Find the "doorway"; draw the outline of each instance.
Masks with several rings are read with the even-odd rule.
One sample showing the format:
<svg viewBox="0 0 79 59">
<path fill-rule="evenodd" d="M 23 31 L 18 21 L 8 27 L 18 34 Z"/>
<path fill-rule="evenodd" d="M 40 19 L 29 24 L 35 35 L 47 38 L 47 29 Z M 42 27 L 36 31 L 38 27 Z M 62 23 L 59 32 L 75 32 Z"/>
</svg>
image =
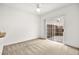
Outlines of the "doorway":
<svg viewBox="0 0 79 59">
<path fill-rule="evenodd" d="M 63 43 L 64 39 L 63 41 L 64 37 L 64 17 L 62 16 L 60 17 L 50 18 L 46 19 L 46 35 L 47 39 L 59 42 Z"/>
</svg>

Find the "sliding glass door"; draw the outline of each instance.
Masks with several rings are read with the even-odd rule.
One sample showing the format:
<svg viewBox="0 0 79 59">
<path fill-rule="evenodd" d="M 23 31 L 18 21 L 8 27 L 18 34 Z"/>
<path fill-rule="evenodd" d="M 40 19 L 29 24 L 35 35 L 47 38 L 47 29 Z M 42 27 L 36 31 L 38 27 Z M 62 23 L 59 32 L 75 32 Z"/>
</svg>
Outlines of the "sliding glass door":
<svg viewBox="0 0 79 59">
<path fill-rule="evenodd" d="M 46 22 L 46 27 L 47 31 L 46 29 L 47 35 L 47 39 L 59 42 L 63 42 L 64 32 L 64 18 L 60 17 L 62 18 L 57 17 L 59 18 L 55 18 L 47 19 Z"/>
</svg>

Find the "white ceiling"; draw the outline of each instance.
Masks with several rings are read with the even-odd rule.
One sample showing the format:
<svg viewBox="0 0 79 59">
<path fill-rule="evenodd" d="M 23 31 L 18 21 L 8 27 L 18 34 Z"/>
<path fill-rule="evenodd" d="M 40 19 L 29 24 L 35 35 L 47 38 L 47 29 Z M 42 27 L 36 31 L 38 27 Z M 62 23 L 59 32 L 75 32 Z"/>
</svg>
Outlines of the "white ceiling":
<svg viewBox="0 0 79 59">
<path fill-rule="evenodd" d="M 15 8 L 20 9 L 27 12 L 34 14 L 38 15 L 36 14 L 38 14 L 36 11 L 36 5 L 38 4 L 34 3 L 5 3 L 2 5 L 4 5 Z M 71 4 L 72 3 L 68 4 L 70 3 L 41 3 L 39 4 L 40 8 L 41 12 L 40 10 L 40 15 L 41 15 L 48 12 L 52 10 L 56 10 L 55 9 L 63 7 Z"/>
</svg>

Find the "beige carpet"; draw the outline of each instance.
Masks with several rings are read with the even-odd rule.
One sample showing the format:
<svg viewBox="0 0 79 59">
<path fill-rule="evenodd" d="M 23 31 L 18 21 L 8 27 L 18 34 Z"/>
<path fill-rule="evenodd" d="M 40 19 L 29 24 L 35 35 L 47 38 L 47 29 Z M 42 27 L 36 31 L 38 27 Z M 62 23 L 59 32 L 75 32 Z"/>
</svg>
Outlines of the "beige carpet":
<svg viewBox="0 0 79 59">
<path fill-rule="evenodd" d="M 77 55 L 79 52 L 79 50 L 76 49 L 65 45 L 64 44 L 52 41 L 45 39 L 47 40 L 38 39 L 34 39 L 36 40 L 32 40 L 19 43 L 6 46 L 4 46 L 2 54 L 5 55 Z"/>
</svg>

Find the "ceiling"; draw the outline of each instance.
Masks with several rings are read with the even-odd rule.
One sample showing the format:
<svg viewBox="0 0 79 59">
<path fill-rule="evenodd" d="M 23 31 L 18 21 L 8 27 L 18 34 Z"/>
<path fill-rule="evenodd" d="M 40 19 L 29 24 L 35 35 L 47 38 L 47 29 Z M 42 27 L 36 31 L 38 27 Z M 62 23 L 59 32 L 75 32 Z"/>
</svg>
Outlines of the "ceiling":
<svg viewBox="0 0 79 59">
<path fill-rule="evenodd" d="M 34 14 L 38 15 L 39 13 L 36 12 L 36 5 L 38 4 L 34 3 L 5 3 L 2 5 L 4 5 L 15 8 L 28 12 Z M 39 4 L 40 10 L 40 15 L 44 14 L 51 11 L 56 9 L 59 8 L 72 4 L 70 3 L 41 3 Z"/>
</svg>

